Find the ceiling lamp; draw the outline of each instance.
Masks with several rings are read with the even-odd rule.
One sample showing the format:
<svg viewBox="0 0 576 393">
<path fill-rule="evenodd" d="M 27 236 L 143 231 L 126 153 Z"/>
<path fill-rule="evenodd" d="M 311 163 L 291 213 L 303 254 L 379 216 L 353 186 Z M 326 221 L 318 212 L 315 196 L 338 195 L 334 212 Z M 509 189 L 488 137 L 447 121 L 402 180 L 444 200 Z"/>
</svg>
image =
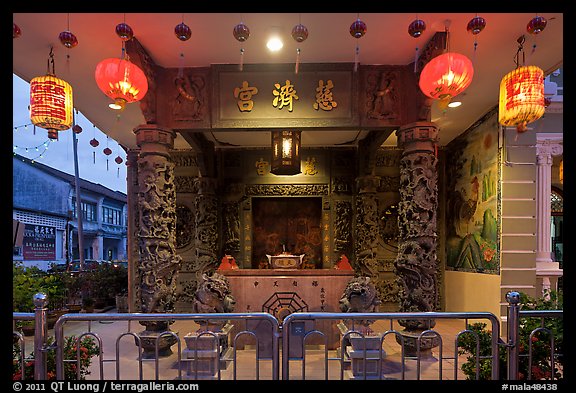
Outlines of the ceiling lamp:
<svg viewBox="0 0 576 393">
<path fill-rule="evenodd" d="M 49 57 L 49 65 L 47 75 L 34 78 L 30 81 L 30 119 L 34 125 L 48 130 L 48 138 L 58 140 L 58 131 L 63 131 L 69 129 L 73 123 L 73 97 L 72 88 L 70 84 L 54 75 L 54 67 L 53 50 L 51 47 Z M 50 71 L 50 63 L 52 66 L 52 71 Z"/>
<path fill-rule="evenodd" d="M 122 23 L 116 26 L 116 32 L 122 41 L 122 54 L 121 58 L 108 58 L 103 60 L 96 66 L 95 77 L 98 86 L 103 93 L 115 101 L 108 106 L 116 110 L 123 110 L 126 103 L 131 103 L 143 99 L 147 92 L 148 88 L 148 82 L 145 74 L 140 68 L 131 62 L 125 53 L 124 42 L 133 37 L 133 31 L 127 24 Z"/>
<path fill-rule="evenodd" d="M 447 42 L 446 52 L 434 58 L 427 63 L 423 69 L 420 76 L 419 85 L 422 92 L 428 97 L 439 100 L 439 108 L 445 110 L 451 99 L 464 91 L 471 84 L 474 72 L 473 65 L 471 61 L 464 55 L 450 51 L 449 44 L 449 36 L 448 29 L 446 29 L 446 44 Z"/>
<path fill-rule="evenodd" d="M 519 66 L 519 54 L 523 52 L 523 44 L 526 38 L 522 36 L 518 38 L 519 47 L 516 56 L 516 62 L 517 68 L 504 76 L 500 83 L 499 104 L 499 123 L 505 126 L 511 126 L 516 125 L 518 134 L 527 131 L 527 124 L 537 120 L 544 114 L 545 110 L 544 79 L 544 74 L 543 70 L 536 66 Z"/>
<path fill-rule="evenodd" d="M 295 175 L 301 173 L 300 152 L 300 147 L 301 131 L 292 131 L 272 131 L 272 154 L 271 173 L 278 175 Z"/>
</svg>

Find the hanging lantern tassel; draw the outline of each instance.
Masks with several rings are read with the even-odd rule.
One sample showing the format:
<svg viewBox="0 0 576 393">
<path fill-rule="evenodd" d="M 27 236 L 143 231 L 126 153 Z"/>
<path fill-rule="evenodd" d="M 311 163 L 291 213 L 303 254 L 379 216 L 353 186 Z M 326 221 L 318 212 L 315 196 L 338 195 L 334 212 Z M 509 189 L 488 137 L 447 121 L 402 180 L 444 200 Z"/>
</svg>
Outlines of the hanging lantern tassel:
<svg viewBox="0 0 576 393">
<path fill-rule="evenodd" d="M 300 56 L 300 52 L 301 52 L 300 48 L 297 48 L 297 54 L 295 66 L 295 72 L 297 75 L 299 70 Z"/>
<path fill-rule="evenodd" d="M 365 35 L 367 31 L 367 27 L 365 23 L 358 18 L 350 27 L 350 35 L 358 40 Z M 355 53 L 355 60 L 354 69 L 355 73 L 358 69 L 359 55 L 359 45 L 357 40 L 357 43 Z"/>
<path fill-rule="evenodd" d="M 293 39 L 299 44 L 303 42 L 307 39 L 309 33 L 306 27 L 300 23 L 299 24 L 294 26 L 291 33 Z M 295 73 L 297 74 L 299 70 L 300 58 L 301 49 L 298 46 L 297 50 L 297 54 L 295 66 Z"/>
<path fill-rule="evenodd" d="M 408 28 L 408 32 L 411 37 L 415 38 L 419 38 L 426 29 L 426 25 L 424 21 L 417 18 L 413 21 L 411 23 Z M 418 70 L 419 46 L 416 46 L 415 50 L 414 69 L 415 74 Z"/>
<path fill-rule="evenodd" d="M 355 51 L 355 59 L 354 70 L 356 73 L 358 69 L 359 55 L 359 46 L 357 43 Z"/>
<path fill-rule="evenodd" d="M 472 63 L 475 64 L 476 52 L 478 43 L 477 40 L 477 36 L 486 26 L 486 20 L 483 18 L 477 15 L 468 22 L 467 29 L 468 32 L 474 35 L 474 45 Z"/>
<path fill-rule="evenodd" d="M 249 37 L 250 35 L 250 31 L 248 27 L 244 24 L 241 22 L 233 28 L 233 35 L 237 41 L 241 43 L 245 42 Z M 242 46 L 240 49 L 240 57 L 239 70 L 241 71 L 243 70 L 244 56 L 244 49 Z"/>
</svg>

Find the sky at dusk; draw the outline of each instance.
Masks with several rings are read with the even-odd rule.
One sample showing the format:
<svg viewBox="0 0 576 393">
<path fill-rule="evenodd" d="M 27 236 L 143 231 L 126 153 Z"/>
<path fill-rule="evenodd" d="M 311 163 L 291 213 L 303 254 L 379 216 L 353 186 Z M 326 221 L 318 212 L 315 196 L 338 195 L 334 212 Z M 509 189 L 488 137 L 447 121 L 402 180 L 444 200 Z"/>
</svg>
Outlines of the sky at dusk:
<svg viewBox="0 0 576 393">
<path fill-rule="evenodd" d="M 47 130 L 39 127 L 34 128 L 29 116 L 30 91 L 29 83 L 13 74 L 13 136 L 12 140 L 13 152 L 25 157 L 67 173 L 74 175 L 74 159 L 72 130 L 60 131 L 58 140 L 50 140 L 47 135 Z M 112 190 L 126 193 L 127 186 L 126 177 L 127 172 L 125 151 L 113 139 L 108 137 L 91 123 L 80 111 L 76 116 L 76 123 L 82 127 L 83 131 L 77 135 L 78 141 L 78 169 L 80 178 L 102 185 Z M 95 148 L 91 146 L 89 141 L 95 138 L 100 144 Z M 107 147 L 112 150 L 112 154 L 106 156 L 103 151 Z M 124 160 L 119 165 L 114 161 L 118 155 Z"/>
</svg>

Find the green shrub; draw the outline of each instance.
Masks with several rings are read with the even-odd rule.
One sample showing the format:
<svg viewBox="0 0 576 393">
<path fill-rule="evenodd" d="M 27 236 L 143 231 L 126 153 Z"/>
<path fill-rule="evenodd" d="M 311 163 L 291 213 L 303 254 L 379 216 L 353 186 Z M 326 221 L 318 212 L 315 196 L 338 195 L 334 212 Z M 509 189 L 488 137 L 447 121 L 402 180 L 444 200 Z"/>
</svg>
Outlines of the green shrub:
<svg viewBox="0 0 576 393">
<path fill-rule="evenodd" d="M 553 373 L 555 379 L 563 379 L 562 371 L 564 363 L 563 318 L 545 318 L 543 326 L 540 318 L 520 318 L 519 333 L 519 371 L 518 380 L 540 380 L 551 379 Z M 549 297 L 534 299 L 523 293 L 520 294 L 521 310 L 563 310 L 563 297 L 561 292 L 551 291 L 547 293 Z M 471 334 L 466 333 L 459 338 L 459 355 L 467 355 L 467 361 L 460 367 L 468 379 L 476 379 L 476 356 L 477 347 L 476 338 Z M 477 334 L 480 345 L 479 357 L 491 356 L 491 332 L 487 330 L 485 323 L 468 324 L 468 328 Z M 491 358 L 479 359 L 479 380 L 491 380 Z M 507 375 L 507 348 L 499 344 L 500 378 L 505 379 Z M 548 329 L 554 338 L 554 370 L 552 370 L 550 338 L 546 331 L 537 331 L 530 337 L 532 332 L 541 327 Z M 532 363 L 529 371 L 529 355 L 530 341 L 532 348 Z"/>
</svg>

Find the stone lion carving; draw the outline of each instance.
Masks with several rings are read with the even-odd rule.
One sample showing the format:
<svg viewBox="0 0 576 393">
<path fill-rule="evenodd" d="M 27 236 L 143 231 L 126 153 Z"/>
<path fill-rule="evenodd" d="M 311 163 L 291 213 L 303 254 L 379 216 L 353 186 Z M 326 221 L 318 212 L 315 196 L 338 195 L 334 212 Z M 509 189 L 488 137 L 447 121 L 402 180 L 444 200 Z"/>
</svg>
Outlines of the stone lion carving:
<svg viewBox="0 0 576 393">
<path fill-rule="evenodd" d="M 370 277 L 357 277 L 350 280 L 345 289 L 339 301 L 341 312 L 359 313 L 376 312 L 377 310 L 377 306 L 382 302 L 378 299 L 376 287 L 370 280 Z"/>
<path fill-rule="evenodd" d="M 378 299 L 377 290 L 374 284 L 370 281 L 370 277 L 356 277 L 350 280 L 345 289 L 340 299 L 339 303 L 341 311 L 347 313 L 366 313 L 377 312 L 377 307 L 382 302 Z M 345 322 L 348 326 L 352 325 L 352 330 L 357 330 L 370 335 L 372 331 L 369 327 L 375 320 L 350 320 Z M 356 324 L 361 325 L 355 327 Z"/>
<path fill-rule="evenodd" d="M 233 312 L 235 305 L 235 300 L 230 290 L 229 282 L 225 276 L 214 272 L 212 275 L 202 274 L 203 281 L 199 285 L 194 296 L 192 304 L 192 309 L 194 313 L 228 313 Z"/>
</svg>

